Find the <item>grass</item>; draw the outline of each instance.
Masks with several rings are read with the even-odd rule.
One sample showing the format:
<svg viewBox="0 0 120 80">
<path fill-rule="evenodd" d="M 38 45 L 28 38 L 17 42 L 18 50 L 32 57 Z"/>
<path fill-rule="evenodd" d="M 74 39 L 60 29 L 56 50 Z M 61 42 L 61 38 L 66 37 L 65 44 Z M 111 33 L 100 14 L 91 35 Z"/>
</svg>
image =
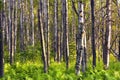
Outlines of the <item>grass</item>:
<svg viewBox="0 0 120 80">
<path fill-rule="evenodd" d="M 17 62 L 13 65 L 11 67 L 10 65 L 6 63 L 5 66 L 5 76 L 0 80 L 120 80 L 120 62 L 114 61 L 110 62 L 110 66 L 108 70 L 103 70 L 102 64 L 101 61 L 99 65 L 98 63 L 97 66 L 93 71 L 91 64 L 92 63 L 88 64 L 88 68 L 86 72 L 84 73 L 81 72 L 80 75 L 76 76 L 75 73 L 75 69 L 74 67 L 75 63 L 74 61 L 70 63 L 70 66 L 68 70 L 66 70 L 65 65 L 65 63 L 60 63 L 54 62 L 52 61 L 50 66 L 49 69 L 48 73 L 43 73 L 44 71 L 43 72 L 43 67 L 42 63 L 38 62 L 32 62 L 28 61 L 23 63 Z"/>
<path fill-rule="evenodd" d="M 101 57 L 99 60 L 97 56 L 97 65 L 95 69 L 93 71 L 92 64 L 92 57 L 89 57 L 89 59 L 87 63 L 87 69 L 85 73 L 82 73 L 82 72 L 78 75 L 75 74 L 75 62 L 76 60 L 75 53 L 76 55 L 75 51 L 74 46 L 72 47 L 71 45 L 70 58 L 70 62 L 69 69 L 66 70 L 66 67 L 64 62 L 59 63 L 55 62 L 54 61 L 52 57 L 51 62 L 49 69 L 48 68 L 48 73 L 44 73 L 43 64 L 41 61 L 42 61 L 40 57 L 41 56 L 40 49 L 36 47 L 33 53 L 33 48 L 29 48 L 23 53 L 18 53 L 16 56 L 16 61 L 18 61 L 11 66 L 9 63 L 5 63 L 4 68 L 4 70 L 5 74 L 3 78 L 0 78 L 0 80 L 120 80 L 120 62 L 118 62 L 111 54 L 110 57 L 110 65 L 108 70 L 104 70 L 103 68 L 103 64 L 102 59 Z M 7 59 L 8 55 L 6 51 L 5 58 L 6 59 L 5 62 L 9 61 Z M 98 52 L 97 55 L 98 57 Z M 32 60 L 31 58 L 32 56 Z M 34 53 L 36 54 L 33 54 Z"/>
</svg>

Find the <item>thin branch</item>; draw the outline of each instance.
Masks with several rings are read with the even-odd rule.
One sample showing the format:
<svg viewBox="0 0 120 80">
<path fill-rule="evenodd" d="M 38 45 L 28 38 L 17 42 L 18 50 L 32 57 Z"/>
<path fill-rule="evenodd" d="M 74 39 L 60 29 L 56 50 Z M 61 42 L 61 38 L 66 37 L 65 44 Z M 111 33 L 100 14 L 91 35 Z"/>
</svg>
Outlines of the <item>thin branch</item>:
<svg viewBox="0 0 120 80">
<path fill-rule="evenodd" d="M 119 32 L 118 32 L 116 36 L 115 37 L 115 38 L 112 43 L 110 49 L 112 49 L 113 45 L 116 40 L 118 36 Z"/>
<path fill-rule="evenodd" d="M 77 9 L 76 11 L 75 2 L 72 0 L 71 0 L 72 2 L 72 7 L 75 12 L 78 17 L 79 15 Z"/>
<path fill-rule="evenodd" d="M 118 59 L 119 57 L 119 55 L 114 51 L 116 50 L 110 49 L 108 50 L 112 53 L 114 54 L 112 55 Z"/>
</svg>

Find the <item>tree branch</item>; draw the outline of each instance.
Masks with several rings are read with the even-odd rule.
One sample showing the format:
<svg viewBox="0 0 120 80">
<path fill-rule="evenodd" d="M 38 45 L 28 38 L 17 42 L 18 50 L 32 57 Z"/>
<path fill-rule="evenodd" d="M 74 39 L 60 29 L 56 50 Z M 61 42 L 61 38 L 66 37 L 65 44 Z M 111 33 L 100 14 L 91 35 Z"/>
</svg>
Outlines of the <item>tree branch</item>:
<svg viewBox="0 0 120 80">
<path fill-rule="evenodd" d="M 72 0 L 71 0 L 72 2 L 72 7 L 75 12 L 77 16 L 79 16 L 78 11 L 77 11 L 74 3 L 76 3 Z"/>
</svg>

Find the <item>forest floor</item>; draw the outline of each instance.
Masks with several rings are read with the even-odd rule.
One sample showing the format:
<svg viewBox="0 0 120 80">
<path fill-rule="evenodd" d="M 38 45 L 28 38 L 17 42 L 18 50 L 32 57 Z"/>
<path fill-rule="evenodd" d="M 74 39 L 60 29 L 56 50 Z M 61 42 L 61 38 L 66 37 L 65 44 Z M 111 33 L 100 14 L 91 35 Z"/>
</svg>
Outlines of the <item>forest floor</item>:
<svg viewBox="0 0 120 80">
<path fill-rule="evenodd" d="M 48 73 L 44 73 L 43 68 L 42 62 L 36 61 L 37 62 L 29 61 L 25 61 L 24 63 L 22 62 L 17 62 L 11 66 L 9 65 L 11 64 L 6 63 L 4 67 L 5 67 L 5 72 L 4 70 L 5 74 L 4 77 L 1 79 L 0 80 L 120 80 L 120 62 L 118 62 L 118 61 L 111 58 L 110 62 L 110 66 L 108 70 L 104 70 L 103 67 L 102 60 L 98 62 L 97 61 L 97 65 L 95 69 L 93 71 L 92 67 L 92 63 L 91 60 L 89 60 L 87 66 L 88 64 L 88 67 L 85 73 L 82 73 L 81 71 L 80 75 L 76 76 L 75 71 L 75 59 L 73 62 L 71 59 L 70 64 L 68 71 L 67 69 L 66 71 L 65 64 L 64 62 L 60 63 L 59 63 L 52 61 L 51 62 Z"/>
</svg>

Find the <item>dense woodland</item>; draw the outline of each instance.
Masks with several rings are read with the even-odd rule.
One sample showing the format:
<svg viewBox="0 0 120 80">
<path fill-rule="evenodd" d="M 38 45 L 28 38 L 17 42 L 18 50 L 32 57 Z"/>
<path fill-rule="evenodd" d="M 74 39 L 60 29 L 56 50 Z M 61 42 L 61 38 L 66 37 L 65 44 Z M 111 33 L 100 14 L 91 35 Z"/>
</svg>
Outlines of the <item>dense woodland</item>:
<svg viewBox="0 0 120 80">
<path fill-rule="evenodd" d="M 120 0 L 0 0 L 0 74 L 1 80 L 120 80 L 120 22 Z"/>
</svg>

